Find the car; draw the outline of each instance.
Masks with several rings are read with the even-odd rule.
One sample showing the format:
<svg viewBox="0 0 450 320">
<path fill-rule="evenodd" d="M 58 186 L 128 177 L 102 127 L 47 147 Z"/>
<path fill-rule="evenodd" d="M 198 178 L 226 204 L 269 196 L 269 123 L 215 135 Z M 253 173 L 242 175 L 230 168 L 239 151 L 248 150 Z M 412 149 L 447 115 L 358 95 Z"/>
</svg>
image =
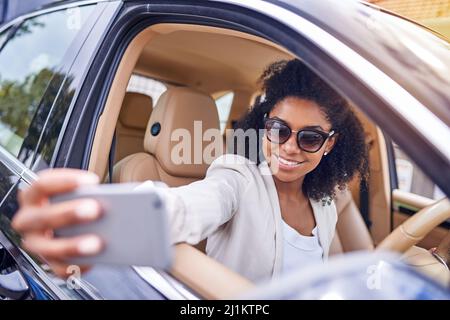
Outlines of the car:
<svg viewBox="0 0 450 320">
<path fill-rule="evenodd" d="M 255 284 L 205 255 L 202 242 L 195 247 L 182 243 L 175 247 L 176 262 L 170 271 L 147 268 L 96 267 L 82 278 L 75 268 L 67 280 L 57 278 L 45 261 L 22 250 L 20 236 L 11 227 L 10 222 L 18 207 L 18 192 L 37 179 L 37 171 L 48 168 L 69 167 L 93 171 L 107 183 L 160 180 L 171 186 L 180 186 L 202 178 L 209 164 L 201 161 L 189 167 L 167 163 L 172 142 L 167 132 L 177 126 L 192 131 L 194 120 L 203 120 L 203 131 L 214 127 L 222 132 L 225 141 L 234 124 L 260 96 L 256 79 L 265 67 L 275 60 L 299 58 L 349 101 L 363 124 L 370 149 L 370 178 L 363 183 L 354 182 L 337 203 L 339 218 L 332 254 L 340 255 L 359 250 L 387 249 L 403 254 L 402 260 L 427 276 L 427 281 L 448 284 L 450 279 L 447 263 L 428 250 L 449 245 L 450 145 L 450 44 L 445 38 L 420 25 L 370 4 L 358 1 L 289 1 L 225 0 L 209 1 L 82 0 L 60 1 L 17 18 L 0 27 L 0 257 L 0 299 L 218 299 L 234 297 L 254 288 Z M 200 101 L 185 98 L 192 90 L 215 99 L 217 115 L 212 117 L 207 113 L 192 114 L 191 108 Z M 156 131 L 164 132 L 147 144 L 144 136 Z M 171 94 L 171 100 L 158 98 L 166 91 Z M 145 162 L 148 166 L 141 170 L 129 170 Z"/>
</svg>

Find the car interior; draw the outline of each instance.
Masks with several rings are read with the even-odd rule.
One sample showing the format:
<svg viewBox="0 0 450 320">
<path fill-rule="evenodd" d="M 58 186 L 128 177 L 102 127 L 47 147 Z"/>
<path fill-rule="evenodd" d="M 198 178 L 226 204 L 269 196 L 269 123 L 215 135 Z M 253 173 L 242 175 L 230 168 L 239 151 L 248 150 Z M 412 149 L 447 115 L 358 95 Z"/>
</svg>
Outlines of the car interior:
<svg viewBox="0 0 450 320">
<path fill-rule="evenodd" d="M 184 185 L 203 178 L 208 167 L 207 163 L 175 165 L 171 160 L 170 153 L 175 143 L 169 138 L 173 130 L 181 128 L 194 132 L 194 121 L 202 121 L 202 132 L 210 128 L 220 129 L 221 122 L 226 129 L 232 129 L 234 122 L 243 116 L 259 93 L 257 81 L 260 74 L 272 62 L 283 59 L 291 59 L 295 56 L 281 46 L 263 38 L 233 30 L 190 24 L 172 24 L 166 23 L 149 26 L 138 34 L 129 44 L 119 65 L 107 99 L 104 111 L 98 123 L 88 169 L 104 178 L 105 183 L 109 181 L 109 172 L 112 172 L 112 182 L 117 183 L 157 180 L 172 186 Z M 448 229 L 438 226 L 449 217 L 448 201 L 441 203 L 438 216 L 423 229 L 421 221 L 416 223 L 418 235 L 414 236 L 399 229 L 411 216 L 399 211 L 399 203 L 414 208 L 415 212 L 433 205 L 435 200 L 399 190 L 392 190 L 386 138 L 381 130 L 355 106 L 353 106 L 365 129 L 370 150 L 370 177 L 368 183 L 367 201 L 363 199 L 359 182 L 355 178 L 347 191 L 339 192 L 336 201 L 339 216 L 336 235 L 332 245 L 331 254 L 336 255 L 359 250 L 393 249 L 404 254 L 402 259 L 441 283 L 446 284 L 450 283 L 449 271 L 429 253 L 428 249 L 438 246 L 448 234 Z M 186 244 L 177 245 L 175 263 L 170 273 L 205 298 L 212 299 L 232 297 L 252 287 L 252 283 L 208 257 L 204 253 L 204 242 L 194 247 Z M 163 84 L 164 91 L 158 100 L 148 94 L 129 90 L 130 79 L 135 76 Z M 221 116 L 215 103 L 231 91 L 232 97 L 227 117 Z M 362 205 L 368 206 L 370 225 L 366 225 L 361 212 Z M 112 146 L 114 150 L 114 167 L 110 169 L 108 157 Z M 395 246 L 406 241 L 402 236 L 407 238 L 409 244 L 400 248 Z M 155 137 L 152 133 L 156 130 L 160 133 Z"/>
</svg>

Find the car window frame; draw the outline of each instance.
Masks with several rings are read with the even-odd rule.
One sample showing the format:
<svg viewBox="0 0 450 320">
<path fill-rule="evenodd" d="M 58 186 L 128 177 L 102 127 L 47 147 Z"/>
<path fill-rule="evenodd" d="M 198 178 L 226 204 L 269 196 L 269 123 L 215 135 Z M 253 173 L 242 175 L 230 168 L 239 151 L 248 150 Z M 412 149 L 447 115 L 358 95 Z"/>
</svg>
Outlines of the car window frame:
<svg viewBox="0 0 450 320">
<path fill-rule="evenodd" d="M 153 23 L 169 22 L 174 23 L 194 23 L 232 29 L 263 37 L 279 44 L 301 57 L 307 57 L 305 62 L 322 77 L 331 82 L 338 82 L 343 79 L 348 83 L 335 88 L 358 106 L 365 105 L 364 112 L 386 127 L 391 123 L 400 123 L 400 127 L 390 131 L 395 137 L 399 133 L 421 138 L 420 134 L 395 112 L 390 108 L 389 104 L 376 94 L 375 89 L 366 87 L 367 83 L 362 83 L 358 80 L 357 75 L 346 69 L 342 62 L 328 55 L 319 47 L 305 37 L 300 37 L 298 32 L 263 14 L 248 10 L 235 10 L 240 6 L 220 3 L 205 3 L 192 9 L 192 4 L 181 6 L 156 1 L 151 4 L 152 11 L 158 12 L 158 16 L 152 16 L 148 4 L 127 3 L 118 19 L 114 22 L 105 35 L 105 44 L 108 44 L 108 51 L 103 46 L 96 54 L 104 60 L 95 59 L 92 63 L 92 72 L 97 72 L 96 76 L 87 75 L 93 77 L 84 83 L 80 93 L 81 98 L 76 101 L 74 107 L 74 113 L 84 117 L 76 120 L 72 118 L 67 127 L 72 127 L 70 132 L 65 132 L 57 157 L 54 164 L 56 166 L 87 169 L 97 122 L 103 110 L 104 104 L 118 65 L 117 61 L 121 60 L 124 51 L 132 37 L 146 27 Z M 421 140 L 423 145 L 432 153 L 437 151 Z M 368 108 L 369 102 L 373 109 L 383 109 L 383 115 Z M 386 117 L 386 110 L 390 112 L 391 117 Z M 129 17 L 131 21 L 126 22 L 125 17 Z M 115 57 L 110 59 L 112 50 Z M 135 23 L 135 27 L 130 27 L 130 23 Z M 402 143 L 407 143 L 403 138 Z M 76 154 L 83 155 L 79 158 Z"/>
</svg>

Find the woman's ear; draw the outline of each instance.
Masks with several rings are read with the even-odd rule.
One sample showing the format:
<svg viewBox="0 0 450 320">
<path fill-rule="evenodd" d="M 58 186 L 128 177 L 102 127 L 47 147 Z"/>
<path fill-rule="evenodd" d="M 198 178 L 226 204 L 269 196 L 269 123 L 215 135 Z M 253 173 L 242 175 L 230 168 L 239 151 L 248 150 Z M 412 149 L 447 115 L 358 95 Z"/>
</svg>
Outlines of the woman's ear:
<svg viewBox="0 0 450 320">
<path fill-rule="evenodd" d="M 327 140 L 324 155 L 329 154 L 334 147 L 338 138 L 338 134 L 334 134 L 332 137 Z"/>
</svg>

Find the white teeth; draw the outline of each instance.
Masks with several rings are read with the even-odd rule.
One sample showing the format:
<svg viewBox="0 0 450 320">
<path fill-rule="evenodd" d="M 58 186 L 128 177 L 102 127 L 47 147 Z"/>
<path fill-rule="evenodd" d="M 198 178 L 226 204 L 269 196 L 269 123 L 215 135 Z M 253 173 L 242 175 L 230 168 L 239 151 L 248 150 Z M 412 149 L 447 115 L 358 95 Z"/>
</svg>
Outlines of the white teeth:
<svg viewBox="0 0 450 320">
<path fill-rule="evenodd" d="M 292 166 L 296 166 L 300 164 L 300 162 L 295 162 L 284 159 L 278 156 L 276 156 L 280 163 L 284 164 L 285 165 Z"/>
</svg>

